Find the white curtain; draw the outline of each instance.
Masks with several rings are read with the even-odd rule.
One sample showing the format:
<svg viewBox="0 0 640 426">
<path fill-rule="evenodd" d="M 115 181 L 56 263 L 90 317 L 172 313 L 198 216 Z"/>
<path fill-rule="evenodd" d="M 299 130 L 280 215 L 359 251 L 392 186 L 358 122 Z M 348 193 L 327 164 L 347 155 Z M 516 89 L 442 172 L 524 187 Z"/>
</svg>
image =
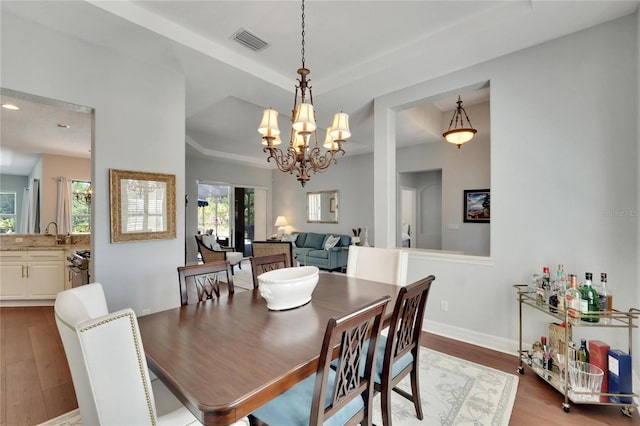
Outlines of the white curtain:
<svg viewBox="0 0 640 426">
<path fill-rule="evenodd" d="M 39 179 L 33 179 L 32 184 L 30 188 L 28 188 L 28 208 L 26 209 L 27 215 L 26 220 L 24 221 L 27 225 L 26 233 L 40 233 L 40 202 Z"/>
<path fill-rule="evenodd" d="M 56 221 L 58 228 L 58 233 L 63 235 L 68 233 L 70 234 L 72 230 L 72 210 L 70 190 L 70 186 L 68 180 L 64 177 L 59 177 L 57 181 L 57 198 Z"/>
</svg>

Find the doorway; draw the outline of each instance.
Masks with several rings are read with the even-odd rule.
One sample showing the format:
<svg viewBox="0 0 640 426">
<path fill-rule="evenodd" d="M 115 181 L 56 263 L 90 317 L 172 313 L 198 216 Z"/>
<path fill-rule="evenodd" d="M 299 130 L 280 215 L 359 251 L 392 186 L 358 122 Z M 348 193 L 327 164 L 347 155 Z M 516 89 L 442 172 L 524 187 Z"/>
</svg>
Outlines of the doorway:
<svg viewBox="0 0 640 426">
<path fill-rule="evenodd" d="M 251 256 L 251 240 L 265 240 L 267 229 L 266 223 L 267 201 L 266 188 L 246 187 L 226 184 L 198 183 L 198 232 L 216 236 L 218 243 L 225 246 L 234 247 L 236 251 L 243 252 L 244 256 Z"/>
</svg>

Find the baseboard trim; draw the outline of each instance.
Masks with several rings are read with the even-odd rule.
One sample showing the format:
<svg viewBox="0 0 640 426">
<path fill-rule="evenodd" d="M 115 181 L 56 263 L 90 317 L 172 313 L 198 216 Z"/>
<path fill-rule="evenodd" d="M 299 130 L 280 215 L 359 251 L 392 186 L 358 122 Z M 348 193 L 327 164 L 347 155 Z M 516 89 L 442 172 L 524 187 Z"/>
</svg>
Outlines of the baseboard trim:
<svg viewBox="0 0 640 426">
<path fill-rule="evenodd" d="M 463 328 L 453 326 L 425 319 L 423 325 L 423 331 L 460 341 L 492 350 L 505 353 L 510 355 L 517 356 L 518 346 L 518 342 L 487 334 Z"/>
</svg>

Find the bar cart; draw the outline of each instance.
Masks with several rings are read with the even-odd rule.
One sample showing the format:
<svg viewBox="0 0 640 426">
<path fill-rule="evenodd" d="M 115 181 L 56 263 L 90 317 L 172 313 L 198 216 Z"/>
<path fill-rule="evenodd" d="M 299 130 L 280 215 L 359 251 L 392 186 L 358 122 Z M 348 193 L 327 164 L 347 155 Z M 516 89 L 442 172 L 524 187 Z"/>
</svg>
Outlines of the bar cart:
<svg viewBox="0 0 640 426">
<path fill-rule="evenodd" d="M 581 321 L 581 317 L 575 318 L 568 315 L 568 311 L 561 312 L 547 303 L 536 300 L 536 293 L 527 284 L 515 284 L 519 305 L 519 365 L 517 369 L 518 373 L 524 374 L 524 364 L 564 396 L 563 409 L 567 414 L 570 410 L 570 402 L 575 404 L 612 405 L 620 406 L 622 414 L 631 418 L 638 405 L 634 400 L 639 395 L 635 393 L 616 394 L 603 392 L 596 394 L 575 391 L 571 389 L 569 377 L 569 338 L 572 327 L 599 327 L 627 329 L 628 334 L 629 356 L 632 351 L 633 329 L 638 328 L 638 321 L 640 317 L 640 310 L 632 308 L 628 311 L 620 311 L 616 310 L 601 312 L 601 317 L 607 320 L 596 323 Z M 564 368 L 560 368 L 561 374 L 541 367 L 530 361 L 528 351 L 523 350 L 522 334 L 523 320 L 523 305 L 537 310 L 565 323 L 564 332 L 565 349 L 563 354 L 564 362 Z M 599 396 L 616 396 L 632 402 L 602 402 Z"/>
</svg>

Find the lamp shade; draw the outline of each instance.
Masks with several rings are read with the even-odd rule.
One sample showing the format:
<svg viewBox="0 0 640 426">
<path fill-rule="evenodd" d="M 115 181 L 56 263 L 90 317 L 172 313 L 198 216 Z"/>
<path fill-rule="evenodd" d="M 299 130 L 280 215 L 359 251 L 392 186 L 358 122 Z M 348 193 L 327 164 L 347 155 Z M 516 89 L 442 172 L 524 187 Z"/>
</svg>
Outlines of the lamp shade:
<svg viewBox="0 0 640 426">
<path fill-rule="evenodd" d="M 349 118 L 348 114 L 342 112 L 335 114 L 332 126 L 331 127 L 330 135 L 334 141 L 344 141 L 350 137 L 351 135 L 349 128 Z"/>
<path fill-rule="evenodd" d="M 471 140 L 474 136 L 477 130 L 472 128 L 461 128 L 459 129 L 451 130 L 444 133 L 445 140 L 453 144 L 460 145 Z"/>
<path fill-rule="evenodd" d="M 263 137 L 274 137 L 280 134 L 280 131 L 278 125 L 278 112 L 272 109 L 264 109 L 262 120 L 259 126 L 258 131 Z"/>
<path fill-rule="evenodd" d="M 331 151 L 337 151 L 339 148 L 339 144 L 333 140 L 333 139 L 330 134 L 333 129 L 331 128 L 333 127 L 328 127 L 326 130 L 326 134 L 325 139 L 323 145 L 323 147 Z"/>
<path fill-rule="evenodd" d="M 281 227 L 287 226 L 288 224 L 286 218 L 283 216 L 277 216 L 274 226 Z"/>
<path fill-rule="evenodd" d="M 294 123 L 293 122 L 292 126 L 295 130 L 299 132 L 312 132 L 316 129 L 315 114 L 314 108 L 312 104 L 304 102 L 297 105 L 296 108 Z"/>
<path fill-rule="evenodd" d="M 294 137 L 293 148 L 295 149 L 296 153 L 302 153 L 308 146 L 309 141 L 310 137 L 310 132 L 305 135 L 298 133 L 296 133 Z"/>
</svg>

